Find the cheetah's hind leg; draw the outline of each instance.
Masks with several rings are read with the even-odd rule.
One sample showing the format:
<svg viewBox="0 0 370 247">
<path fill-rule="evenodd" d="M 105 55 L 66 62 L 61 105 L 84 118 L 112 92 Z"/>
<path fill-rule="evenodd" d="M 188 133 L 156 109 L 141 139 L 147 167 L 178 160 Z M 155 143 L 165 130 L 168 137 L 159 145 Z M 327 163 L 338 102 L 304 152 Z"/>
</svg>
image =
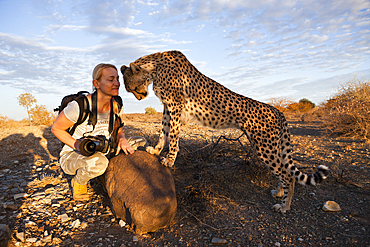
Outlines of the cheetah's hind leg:
<svg viewBox="0 0 370 247">
<path fill-rule="evenodd" d="M 282 182 L 279 183 L 279 187 L 281 186 L 283 191 L 283 195 L 282 204 L 276 204 L 273 206 L 272 207 L 276 212 L 280 212 L 284 214 L 286 211 L 290 210 L 290 208 L 292 197 L 294 193 L 295 178 L 294 180 L 294 178 L 289 181 L 291 182 L 286 185 Z"/>
</svg>

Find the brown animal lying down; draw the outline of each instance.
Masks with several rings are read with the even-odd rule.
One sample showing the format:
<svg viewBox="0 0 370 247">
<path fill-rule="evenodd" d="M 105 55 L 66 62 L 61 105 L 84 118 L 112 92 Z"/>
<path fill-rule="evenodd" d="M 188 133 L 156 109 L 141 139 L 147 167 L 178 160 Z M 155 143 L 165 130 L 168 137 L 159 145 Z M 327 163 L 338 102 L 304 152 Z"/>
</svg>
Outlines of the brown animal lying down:
<svg viewBox="0 0 370 247">
<path fill-rule="evenodd" d="M 174 181 L 170 169 L 160 164 L 157 157 L 144 151 L 137 150 L 134 154 L 126 155 L 122 153 L 112 158 L 104 175 L 105 183 L 105 187 L 109 196 L 116 217 L 121 219 L 133 227 L 137 233 L 153 232 L 168 225 L 174 217 L 176 213 L 177 205 Z"/>
</svg>

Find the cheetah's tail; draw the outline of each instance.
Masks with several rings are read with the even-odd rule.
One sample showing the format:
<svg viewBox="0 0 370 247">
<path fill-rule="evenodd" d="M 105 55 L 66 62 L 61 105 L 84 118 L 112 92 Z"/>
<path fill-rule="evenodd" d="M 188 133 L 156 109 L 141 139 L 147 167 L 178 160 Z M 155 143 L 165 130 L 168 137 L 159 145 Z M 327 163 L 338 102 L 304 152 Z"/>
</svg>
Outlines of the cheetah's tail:
<svg viewBox="0 0 370 247">
<path fill-rule="evenodd" d="M 314 174 L 308 175 L 301 172 L 296 168 L 295 169 L 292 173 L 295 178 L 298 182 L 299 183 L 303 185 L 311 185 L 316 186 L 316 184 L 321 182 L 325 179 L 326 179 L 329 173 L 329 169 L 328 167 L 324 165 L 319 165 L 321 166 L 318 166 L 317 170 Z"/>
</svg>

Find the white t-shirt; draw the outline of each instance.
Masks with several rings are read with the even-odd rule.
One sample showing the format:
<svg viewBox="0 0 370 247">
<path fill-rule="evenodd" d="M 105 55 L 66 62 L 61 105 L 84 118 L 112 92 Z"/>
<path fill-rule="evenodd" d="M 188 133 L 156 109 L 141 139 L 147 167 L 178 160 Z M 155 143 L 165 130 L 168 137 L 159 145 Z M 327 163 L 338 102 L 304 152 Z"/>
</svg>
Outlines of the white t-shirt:
<svg viewBox="0 0 370 247">
<path fill-rule="evenodd" d="M 109 126 L 110 110 L 106 111 L 108 112 L 102 113 L 97 113 L 97 122 L 93 131 L 93 125 L 87 125 L 89 117 L 81 124 L 77 126 L 72 136 L 76 139 L 79 139 L 85 136 L 92 135 L 90 136 L 103 135 L 108 139 L 110 138 L 109 130 Z M 76 101 L 72 101 L 63 109 L 65 117 L 74 123 L 76 123 L 78 119 L 79 115 L 79 106 Z M 74 150 L 66 144 L 61 150 L 60 157 L 67 152 Z"/>
</svg>

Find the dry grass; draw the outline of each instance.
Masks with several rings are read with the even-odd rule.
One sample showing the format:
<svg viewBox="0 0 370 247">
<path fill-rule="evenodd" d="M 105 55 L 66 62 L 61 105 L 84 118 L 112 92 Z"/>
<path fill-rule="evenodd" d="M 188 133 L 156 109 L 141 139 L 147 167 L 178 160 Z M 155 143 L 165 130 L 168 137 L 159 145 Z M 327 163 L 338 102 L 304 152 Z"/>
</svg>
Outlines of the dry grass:
<svg viewBox="0 0 370 247">
<path fill-rule="evenodd" d="M 24 126 L 28 124 L 27 121 L 16 121 L 8 118 L 8 117 L 0 115 L 0 127 L 2 128 L 11 127 Z"/>
</svg>

